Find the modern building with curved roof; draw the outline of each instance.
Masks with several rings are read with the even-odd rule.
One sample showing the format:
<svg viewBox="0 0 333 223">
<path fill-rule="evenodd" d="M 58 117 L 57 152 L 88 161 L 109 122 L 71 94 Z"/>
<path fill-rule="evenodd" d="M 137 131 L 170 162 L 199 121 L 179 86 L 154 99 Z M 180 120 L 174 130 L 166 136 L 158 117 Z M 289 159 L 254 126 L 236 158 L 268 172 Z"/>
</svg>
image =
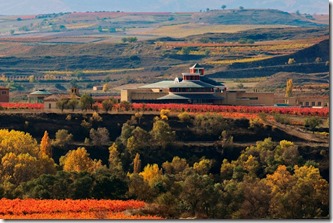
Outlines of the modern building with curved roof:
<svg viewBox="0 0 333 223">
<path fill-rule="evenodd" d="M 204 76 L 204 68 L 197 63 L 188 69 L 191 71 L 188 73 L 183 73 L 181 78 L 177 77 L 172 81 L 162 81 L 155 83 L 142 86 L 137 89 L 130 89 L 122 90 L 121 95 L 121 100 L 133 102 L 150 103 L 194 103 L 217 104 L 222 104 L 224 98 L 222 94 L 226 87 L 222 84 L 208 78 Z"/>
</svg>

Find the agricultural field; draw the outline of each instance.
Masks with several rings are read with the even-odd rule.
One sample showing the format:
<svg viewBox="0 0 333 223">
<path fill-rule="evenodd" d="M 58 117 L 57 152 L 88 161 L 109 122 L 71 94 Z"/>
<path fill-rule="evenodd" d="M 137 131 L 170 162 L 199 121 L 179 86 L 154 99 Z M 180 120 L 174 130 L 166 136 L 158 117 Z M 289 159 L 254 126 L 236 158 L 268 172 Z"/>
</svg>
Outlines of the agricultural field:
<svg viewBox="0 0 333 223">
<path fill-rule="evenodd" d="M 18 220 L 29 219 L 39 220 L 43 219 L 47 220 L 52 219 L 52 220 L 69 219 L 125 219 L 156 220 L 162 218 L 155 216 L 149 216 L 131 215 L 130 211 L 133 210 L 145 207 L 145 203 L 141 201 L 127 200 L 129 201 L 115 200 L 72 200 L 68 199 L 64 200 L 45 200 L 27 199 L 21 200 L 17 199 L 13 200 L 5 199 L 1 199 L 0 202 L 1 206 L 0 211 L 0 218 L 5 220 L 14 219 Z"/>
</svg>

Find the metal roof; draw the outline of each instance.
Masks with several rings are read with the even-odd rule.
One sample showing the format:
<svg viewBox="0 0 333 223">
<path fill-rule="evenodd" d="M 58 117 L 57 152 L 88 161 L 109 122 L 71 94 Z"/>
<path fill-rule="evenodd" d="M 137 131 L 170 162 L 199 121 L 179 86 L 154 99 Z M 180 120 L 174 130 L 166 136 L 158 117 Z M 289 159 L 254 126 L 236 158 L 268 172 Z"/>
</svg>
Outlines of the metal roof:
<svg viewBox="0 0 333 223">
<path fill-rule="evenodd" d="M 170 88 L 212 88 L 216 87 L 212 85 L 199 80 L 184 80 L 182 81 L 177 83 L 177 82 L 170 86 Z"/>
<path fill-rule="evenodd" d="M 138 87 L 140 88 L 143 88 L 158 89 L 168 88 L 176 82 L 172 81 L 159 81 L 161 82 L 157 82 L 155 83 L 142 86 Z"/>
<path fill-rule="evenodd" d="M 53 94 L 46 90 L 38 90 L 29 94 L 32 95 L 51 95 Z"/>
<path fill-rule="evenodd" d="M 158 98 L 158 100 L 181 100 L 198 99 L 222 99 L 225 97 L 219 97 L 212 94 L 177 94 L 169 93 L 168 95 Z"/>
<path fill-rule="evenodd" d="M 196 63 L 191 67 L 189 68 L 191 69 L 198 68 L 202 68 L 203 70 L 203 68 L 200 64 Z"/>
</svg>

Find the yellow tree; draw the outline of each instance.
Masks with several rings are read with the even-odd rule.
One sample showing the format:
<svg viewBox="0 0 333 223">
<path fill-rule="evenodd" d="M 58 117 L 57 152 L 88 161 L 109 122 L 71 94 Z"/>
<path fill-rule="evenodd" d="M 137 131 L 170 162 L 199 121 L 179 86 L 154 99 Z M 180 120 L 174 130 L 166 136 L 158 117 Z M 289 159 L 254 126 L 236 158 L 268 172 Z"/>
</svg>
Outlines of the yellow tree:
<svg viewBox="0 0 333 223">
<path fill-rule="evenodd" d="M 55 165 L 54 161 L 50 157 L 42 155 L 39 147 L 36 140 L 29 134 L 20 131 L 10 130 L 12 131 L 4 130 L 0 130 L 0 182 L 3 182 L 5 184 L 12 184 L 17 185 L 21 183 L 37 177 L 42 174 L 50 174 L 55 173 Z"/>
<path fill-rule="evenodd" d="M 202 160 L 193 164 L 193 169 L 199 174 L 203 175 L 208 174 L 210 169 L 211 169 L 212 165 L 212 160 L 206 159 L 202 159 Z"/>
<path fill-rule="evenodd" d="M 101 160 L 92 160 L 84 147 L 74 150 L 70 151 L 64 156 L 60 157 L 60 164 L 63 168 L 64 171 L 69 172 L 85 172 L 85 171 L 89 172 L 93 172 L 98 169 L 102 167 L 103 167 Z"/>
<path fill-rule="evenodd" d="M 40 153 L 41 151 L 42 155 L 45 155 L 49 157 L 52 157 L 52 152 L 51 141 L 50 139 L 47 131 L 45 131 L 43 136 L 41 140 L 40 147 Z"/>
<path fill-rule="evenodd" d="M 143 177 L 144 181 L 146 181 L 150 187 L 153 187 L 154 184 L 161 180 L 162 176 L 162 170 L 160 169 L 159 168 L 157 164 L 148 164 L 144 169 L 139 175 L 141 175 Z"/>
<path fill-rule="evenodd" d="M 141 163 L 140 154 L 138 153 L 137 152 L 133 161 L 133 173 L 139 173 L 141 170 Z"/>
<path fill-rule="evenodd" d="M 286 92 L 285 97 L 292 97 L 293 84 L 293 80 L 292 79 L 288 79 L 286 85 Z"/>
</svg>

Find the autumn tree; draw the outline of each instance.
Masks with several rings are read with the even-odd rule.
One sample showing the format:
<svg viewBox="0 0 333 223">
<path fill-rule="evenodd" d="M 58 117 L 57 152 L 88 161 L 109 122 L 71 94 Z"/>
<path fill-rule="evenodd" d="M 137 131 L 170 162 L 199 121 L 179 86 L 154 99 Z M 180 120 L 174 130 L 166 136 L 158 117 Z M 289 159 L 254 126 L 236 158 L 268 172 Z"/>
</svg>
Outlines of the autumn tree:
<svg viewBox="0 0 333 223">
<path fill-rule="evenodd" d="M 267 176 L 266 183 L 271 189 L 271 197 L 269 212 L 272 218 L 287 219 L 291 218 L 295 219 L 306 218 L 313 218 L 324 217 L 328 215 L 328 199 L 329 197 L 328 182 L 320 176 L 319 169 L 312 166 L 304 166 L 300 167 L 294 166 L 295 172 L 293 176 L 284 165 L 280 165 L 273 174 Z"/>
<path fill-rule="evenodd" d="M 140 154 L 138 153 L 137 152 L 133 161 L 133 173 L 137 173 L 137 175 L 140 171 L 141 173 L 141 163 Z"/>
<path fill-rule="evenodd" d="M 60 160 L 60 165 L 62 166 L 64 171 L 71 172 L 84 172 L 84 171 L 88 172 L 92 172 L 102 167 L 103 166 L 101 160 L 92 160 L 84 147 L 80 148 L 77 148 L 79 149 L 69 151 L 65 156 L 61 156 L 59 162 Z"/>
<path fill-rule="evenodd" d="M 45 131 L 43 136 L 41 140 L 40 146 L 40 150 L 43 156 L 44 155 L 45 155 L 49 157 L 52 157 L 52 150 L 51 143 L 51 139 L 50 139 L 47 131 Z"/>
<path fill-rule="evenodd" d="M 144 168 L 144 170 L 138 174 L 143 177 L 143 179 L 147 182 L 150 187 L 153 187 L 157 182 L 161 180 L 162 176 L 162 171 L 157 164 L 147 164 Z"/>
<path fill-rule="evenodd" d="M 203 174 L 208 174 L 212 166 L 213 162 L 212 160 L 207 159 L 203 159 L 198 162 L 196 162 L 193 164 L 193 168 L 198 174 L 205 175 Z"/>
<path fill-rule="evenodd" d="M 293 83 L 292 79 L 288 79 L 286 85 L 286 92 L 285 97 L 292 97 Z"/>
<path fill-rule="evenodd" d="M 22 182 L 27 181 L 36 177 L 44 173 L 55 173 L 55 165 L 54 161 L 49 157 L 42 154 L 41 149 L 38 145 L 36 140 L 30 134 L 19 131 L 11 130 L 0 130 L 0 181 L 4 184 L 9 185 L 5 187 L 10 189 L 10 185 L 17 185 Z"/>
</svg>

